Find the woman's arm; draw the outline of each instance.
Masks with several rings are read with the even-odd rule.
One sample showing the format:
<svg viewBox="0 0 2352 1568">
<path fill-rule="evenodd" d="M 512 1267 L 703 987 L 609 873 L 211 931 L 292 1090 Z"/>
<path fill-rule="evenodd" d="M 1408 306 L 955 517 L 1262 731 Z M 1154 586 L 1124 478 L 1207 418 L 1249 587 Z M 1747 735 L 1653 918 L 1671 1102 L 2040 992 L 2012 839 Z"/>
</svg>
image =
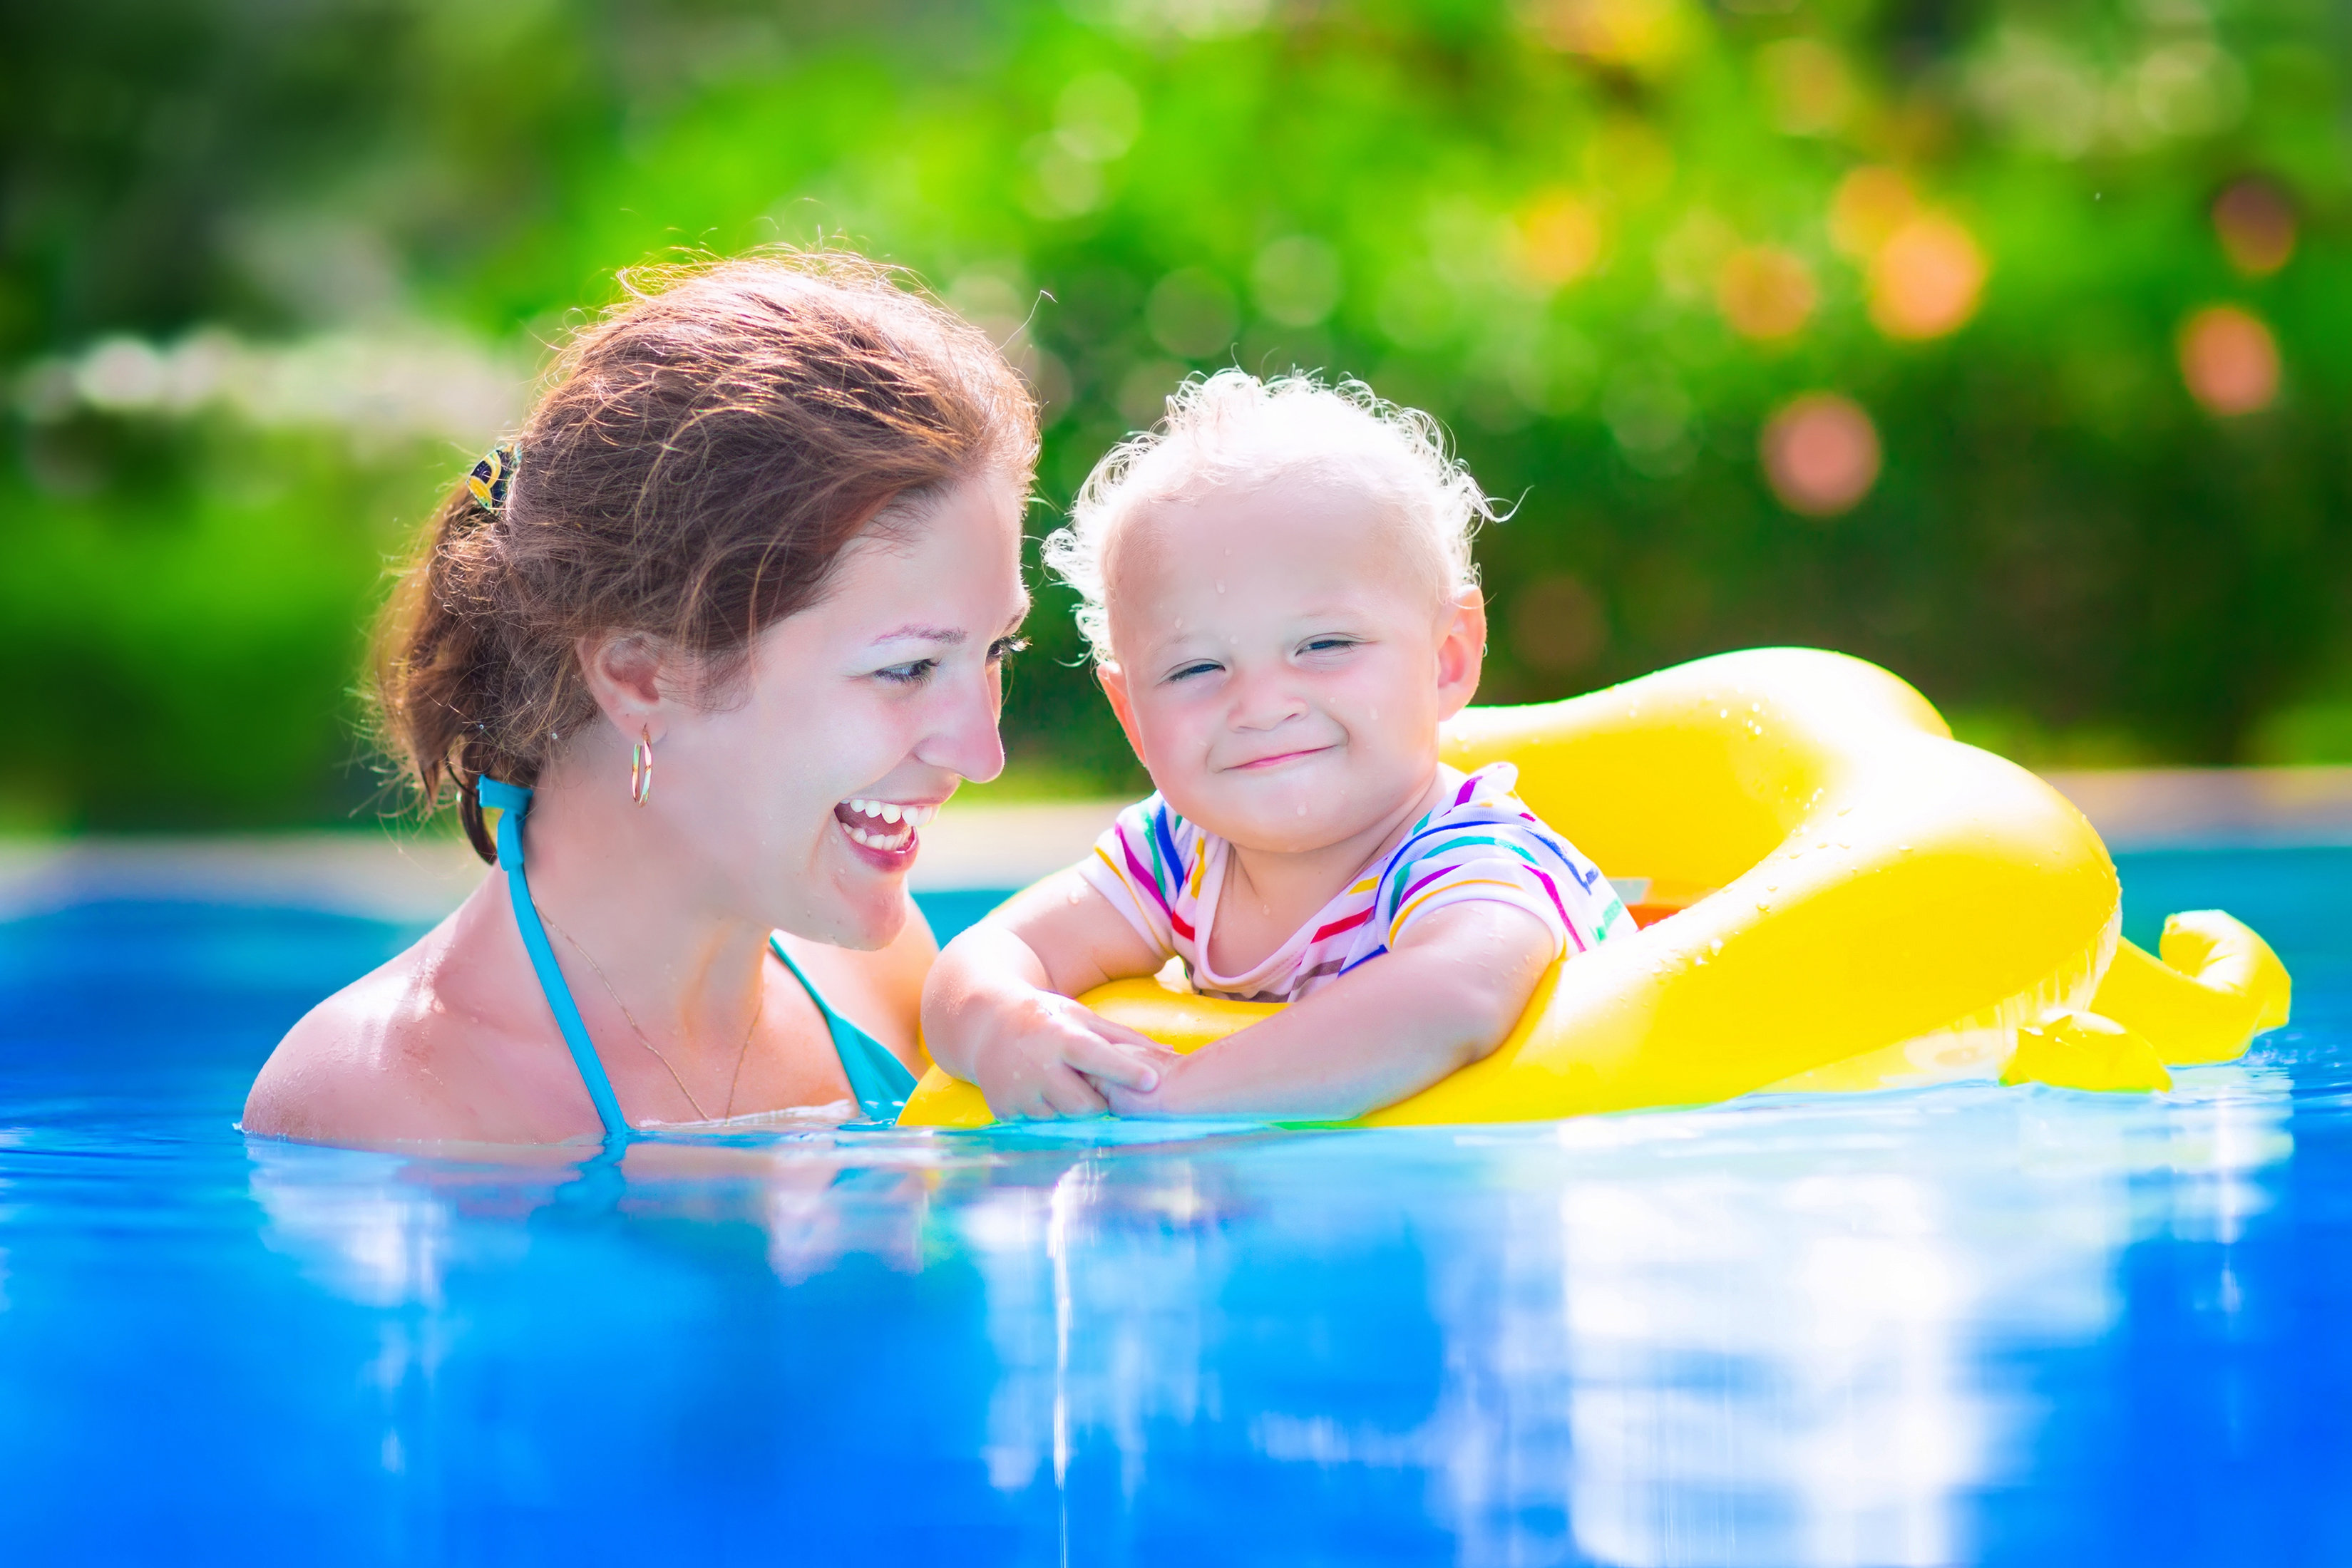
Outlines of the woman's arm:
<svg viewBox="0 0 2352 1568">
<path fill-rule="evenodd" d="M 1105 895 L 1072 869 L 1047 879 L 956 937 L 941 954 L 923 991 L 922 1019 L 926 1040 L 940 1066 L 980 1088 L 999 1117 L 1079 1116 L 1106 1110 L 1101 1085 L 1149 1090 L 1171 1053 L 1139 1033 L 1092 1013 L 1068 998 L 1109 980 L 1153 973 L 1164 959 L 1134 931 Z"/>
<path fill-rule="evenodd" d="M 1434 910 L 1410 923 L 1395 947 L 1272 1017 L 1176 1061 L 1150 1092 L 1106 1082 L 1103 1087 L 1112 1109 L 1121 1115 L 1246 1113 L 1335 1119 L 1355 1116 L 1404 1098 L 1492 1052 L 1510 1033 L 1558 950 L 1557 937 L 1537 915 L 1505 903 L 1465 902 Z"/>
</svg>

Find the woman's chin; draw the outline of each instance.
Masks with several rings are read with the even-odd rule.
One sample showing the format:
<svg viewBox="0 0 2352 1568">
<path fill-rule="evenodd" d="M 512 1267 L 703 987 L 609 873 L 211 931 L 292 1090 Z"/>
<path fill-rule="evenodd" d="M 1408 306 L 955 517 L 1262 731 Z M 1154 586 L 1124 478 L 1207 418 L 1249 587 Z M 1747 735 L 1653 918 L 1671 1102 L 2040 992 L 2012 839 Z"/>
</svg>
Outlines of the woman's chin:
<svg viewBox="0 0 2352 1568">
<path fill-rule="evenodd" d="M 824 857 L 833 863 L 834 874 L 824 880 L 835 890 L 836 904 L 824 923 L 829 928 L 824 939 L 835 946 L 860 950 L 879 950 L 897 939 L 905 927 L 909 904 L 905 883 L 919 849 L 919 839 L 909 830 L 902 846 L 857 843 L 837 823 Z"/>
</svg>

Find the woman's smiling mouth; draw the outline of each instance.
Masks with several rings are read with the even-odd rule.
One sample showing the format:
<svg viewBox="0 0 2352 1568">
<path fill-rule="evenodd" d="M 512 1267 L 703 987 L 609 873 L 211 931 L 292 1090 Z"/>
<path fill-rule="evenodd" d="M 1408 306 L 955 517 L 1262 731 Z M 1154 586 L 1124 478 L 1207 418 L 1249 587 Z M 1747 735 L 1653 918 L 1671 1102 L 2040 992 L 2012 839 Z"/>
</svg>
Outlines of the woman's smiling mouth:
<svg viewBox="0 0 2352 1568">
<path fill-rule="evenodd" d="M 912 853 L 918 829 L 935 819 L 939 807 L 936 803 L 913 804 L 855 798 L 837 804 L 833 814 L 846 837 L 860 849 L 897 861 Z"/>
</svg>

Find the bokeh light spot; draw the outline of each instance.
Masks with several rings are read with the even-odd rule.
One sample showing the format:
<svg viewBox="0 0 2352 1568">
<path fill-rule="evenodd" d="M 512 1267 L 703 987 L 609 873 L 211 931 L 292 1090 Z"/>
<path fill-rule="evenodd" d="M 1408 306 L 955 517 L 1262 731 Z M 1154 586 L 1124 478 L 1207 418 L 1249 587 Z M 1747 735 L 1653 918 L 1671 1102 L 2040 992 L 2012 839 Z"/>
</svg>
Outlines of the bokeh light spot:
<svg viewBox="0 0 2352 1568">
<path fill-rule="evenodd" d="M 1072 156 L 1092 162 L 1108 162 L 1123 156 L 1132 146 L 1142 126 L 1142 106 L 1134 88 L 1122 77 L 1111 71 L 1096 71 L 1071 79 L 1057 99 L 1055 138 Z"/>
<path fill-rule="evenodd" d="M 1927 213 L 1913 217 L 1895 229 L 1872 256 L 1868 270 L 1870 319 L 1888 337 L 1905 340 L 1926 340 L 1948 335 L 1964 325 L 1975 313 L 1989 270 L 1983 253 L 1969 231 L 1948 215 Z"/>
<path fill-rule="evenodd" d="M 1337 306 L 1344 287 L 1340 259 L 1332 246 L 1312 235 L 1289 235 L 1271 241 L 1259 252 L 1252 269 L 1253 293 L 1259 310 L 1268 319 L 1289 327 L 1307 327 L 1324 320 Z"/>
<path fill-rule="evenodd" d="M 2226 256 L 2240 274 L 2252 277 L 2266 277 L 2282 269 L 2292 257 L 2296 244 L 2298 225 L 2294 208 L 2284 193 L 2268 181 L 2249 177 L 2231 183 L 2215 199 L 2210 216 Z"/>
<path fill-rule="evenodd" d="M 1737 248 L 1725 258 L 1717 275 L 1716 298 L 1727 324 L 1743 336 L 1761 341 L 1790 338 L 1803 329 L 1818 298 L 1811 270 L 1801 257 L 1781 247 L 1759 245 Z"/>
<path fill-rule="evenodd" d="M 1787 134 L 1812 136 L 1830 134 L 1841 129 L 1850 116 L 1855 98 L 1852 78 L 1843 57 L 1834 48 L 1812 37 L 1798 37 L 1779 40 L 1759 50 L 1756 61 L 1778 128 Z"/>
<path fill-rule="evenodd" d="M 1843 254 L 1867 260 L 1918 211 L 1919 203 L 1910 181 L 1898 170 L 1878 165 L 1867 165 L 1852 170 L 1840 183 L 1832 199 L 1829 225 L 1832 240 Z"/>
<path fill-rule="evenodd" d="M 1869 493 L 1882 470 L 1882 450 L 1875 426 L 1865 411 L 1852 399 L 1834 392 L 1811 392 L 1791 399 L 1772 415 L 1760 434 L 1759 453 L 1767 477 L 1777 497 L 1791 510 L 1811 517 L 1829 517 L 1849 510 Z"/>
<path fill-rule="evenodd" d="M 1046 136 L 1034 139 L 1024 150 L 1028 177 L 1019 189 L 1019 198 L 1031 215 L 1049 221 L 1070 218 L 1092 212 L 1102 204 L 1107 191 L 1100 164 L 1073 153 L 1057 137 Z"/>
<path fill-rule="evenodd" d="M 1523 269 L 1533 280 L 1556 288 L 1588 274 L 1599 258 L 1602 236 L 1600 220 L 1592 206 L 1567 191 L 1552 191 L 1538 198 L 1521 215 L 1518 225 L 1519 256 Z"/>
<path fill-rule="evenodd" d="M 1679 60 L 1691 41 L 1693 26 L 1683 0 L 1532 0 L 1521 9 L 1535 32 L 1555 48 L 1643 73 L 1660 73 Z"/>
<path fill-rule="evenodd" d="M 1586 667 L 1597 658 L 1608 642 L 1606 618 L 1599 598 L 1584 581 L 1570 574 L 1542 576 L 1521 591 L 1512 602 L 1510 627 L 1511 650 L 1530 668 L 1550 672 L 1569 672 Z"/>
<path fill-rule="evenodd" d="M 1170 353 L 1187 359 L 1204 359 L 1223 354 L 1232 344 L 1237 321 L 1237 308 L 1233 294 L 1221 279 L 1201 267 L 1185 267 L 1168 274 L 1155 286 L 1146 302 L 1145 321 L 1154 340 Z"/>
<path fill-rule="evenodd" d="M 2278 393 L 2282 365 L 2276 341 L 2264 321 L 2237 305 L 2217 305 L 2197 311 L 2182 326 L 2178 345 L 2182 378 L 2192 396 L 2211 413 L 2225 417 L 2242 416 L 2270 406 Z"/>
</svg>

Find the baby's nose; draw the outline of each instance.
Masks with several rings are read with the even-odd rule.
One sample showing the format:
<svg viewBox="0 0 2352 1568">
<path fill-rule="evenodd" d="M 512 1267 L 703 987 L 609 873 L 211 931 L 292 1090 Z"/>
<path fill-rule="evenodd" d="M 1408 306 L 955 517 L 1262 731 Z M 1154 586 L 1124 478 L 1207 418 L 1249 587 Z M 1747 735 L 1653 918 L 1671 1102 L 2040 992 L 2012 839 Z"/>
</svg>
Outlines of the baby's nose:
<svg viewBox="0 0 2352 1568">
<path fill-rule="evenodd" d="M 1238 685 L 1231 720 L 1237 727 L 1246 729 L 1269 729 L 1297 718 L 1308 710 L 1305 699 L 1279 680 L 1245 680 Z"/>
</svg>

